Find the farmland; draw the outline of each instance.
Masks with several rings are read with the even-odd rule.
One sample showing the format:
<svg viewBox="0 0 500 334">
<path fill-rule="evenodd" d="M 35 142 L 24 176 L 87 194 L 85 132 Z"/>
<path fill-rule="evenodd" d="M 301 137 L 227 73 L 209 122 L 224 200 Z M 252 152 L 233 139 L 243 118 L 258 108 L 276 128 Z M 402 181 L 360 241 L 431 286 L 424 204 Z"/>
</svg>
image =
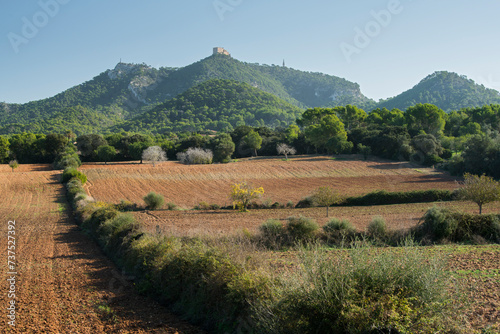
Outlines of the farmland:
<svg viewBox="0 0 500 334">
<path fill-rule="evenodd" d="M 155 302 L 136 293 L 130 280 L 134 278 L 124 275 L 105 257 L 96 244 L 80 231 L 70 214 L 63 187 L 59 182 L 60 172 L 51 170 L 48 165 L 21 165 L 14 173 L 6 166 L 0 166 L 0 189 L 3 195 L 0 216 L 8 220 L 16 220 L 17 255 L 18 269 L 17 331 L 21 333 L 45 332 L 114 333 L 197 333 L 202 331 L 182 321 Z M 289 217 L 302 215 L 313 218 L 321 225 L 328 221 L 324 208 L 292 209 L 256 209 L 244 214 L 231 210 L 191 210 L 202 201 L 223 205 L 229 204 L 228 195 L 230 183 L 245 180 L 265 188 L 264 200 L 285 204 L 289 200 L 296 202 L 319 186 L 329 185 L 347 195 L 357 195 L 380 189 L 392 191 L 430 189 L 455 189 L 457 179 L 430 168 L 421 168 L 405 163 L 351 159 L 332 160 L 326 157 L 299 157 L 287 162 L 280 159 L 253 159 L 225 165 L 186 166 L 173 162 L 168 162 L 155 167 L 145 164 L 128 163 L 107 165 L 87 164 L 80 169 L 90 177 L 85 190 L 96 199 L 116 203 L 123 199 L 143 205 L 142 198 L 149 190 L 161 193 L 184 209 L 177 211 L 158 210 L 150 211 L 140 210 L 132 213 L 142 224 L 144 230 L 155 233 L 159 230 L 166 234 L 180 236 L 223 236 L 239 234 L 244 230 L 256 234 L 260 224 L 270 218 L 285 220 Z M 424 247 L 429 254 L 439 254 L 448 260 L 448 269 L 451 275 L 466 279 L 468 285 L 467 292 L 474 301 L 473 311 L 467 316 L 476 328 L 500 323 L 499 305 L 500 277 L 500 249 L 498 245 L 476 246 L 450 246 Z M 330 216 L 350 220 L 359 231 L 364 230 L 373 216 L 380 215 L 385 219 L 390 230 L 406 229 L 416 224 L 428 208 L 434 205 L 475 213 L 478 206 L 469 202 L 441 202 L 357 207 L 335 207 L 330 209 Z M 293 252 L 268 252 L 261 257 L 288 263 L 293 257 Z M 485 205 L 484 213 L 496 213 L 500 211 L 500 202 Z M 0 227 L 0 243 L 7 244 L 7 222 Z M 7 318 L 0 319 L 0 328 L 7 328 Z M 6 293 L 1 295 L 0 303 L 4 304 L 8 302 Z M 3 270 L 1 279 L 6 279 L 7 270 Z"/>
<path fill-rule="evenodd" d="M 224 206 L 230 204 L 228 197 L 230 185 L 236 182 L 246 181 L 265 189 L 264 200 L 276 201 L 285 204 L 289 201 L 296 202 L 320 186 L 331 186 L 345 196 L 365 194 L 371 191 L 382 189 L 389 191 L 401 191 L 431 189 L 456 189 L 456 179 L 433 169 L 416 167 L 406 162 L 394 162 L 382 160 L 365 161 L 359 158 L 341 157 L 334 160 L 324 156 L 295 157 L 288 161 L 283 161 L 279 158 L 260 158 L 219 165 L 183 165 L 176 162 L 166 162 L 154 167 L 149 164 L 138 164 L 88 165 L 82 166 L 82 171 L 89 177 L 88 193 L 97 200 L 117 203 L 122 199 L 142 204 L 142 197 L 150 191 L 154 191 L 164 195 L 168 201 L 185 208 L 191 208 L 203 201 Z"/>
<path fill-rule="evenodd" d="M 0 216 L 2 220 L 0 227 L 0 243 L 3 249 L 2 270 L 0 277 L 3 283 L 9 277 L 6 258 L 8 221 L 15 221 L 15 252 L 16 273 L 16 328 L 7 325 L 7 304 L 10 300 L 5 290 L 6 284 L 2 283 L 2 291 L 0 301 L 3 310 L 0 319 L 0 333 L 200 333 L 201 331 L 183 322 L 152 301 L 135 293 L 130 283 L 112 263 L 103 255 L 94 242 L 87 237 L 78 229 L 69 212 L 63 188 L 59 181 L 60 171 L 54 171 L 47 165 L 22 165 L 13 173 L 8 166 L 2 165 L 0 169 L 0 183 L 1 199 Z"/>
<path fill-rule="evenodd" d="M 350 159 L 344 158 L 333 160 L 326 157 L 296 157 L 289 161 L 283 161 L 278 158 L 252 159 L 225 165 L 181 165 L 175 162 L 167 162 L 155 167 L 145 164 L 85 165 L 82 169 L 89 177 L 87 192 L 96 199 L 116 203 L 123 199 L 143 205 L 142 197 L 151 190 L 165 195 L 167 201 L 175 203 L 184 209 L 176 211 L 159 210 L 153 211 L 137 211 L 133 213 L 145 230 L 154 233 L 161 232 L 168 235 L 185 236 L 224 236 L 241 234 L 243 230 L 256 234 L 261 223 L 270 218 L 284 221 L 291 216 L 304 216 L 314 218 L 321 226 L 328 221 L 324 208 L 292 209 L 255 209 L 245 214 L 230 210 L 191 210 L 201 202 L 229 205 L 228 195 L 230 184 L 243 180 L 265 188 L 264 201 L 285 204 L 289 201 L 296 202 L 320 186 L 328 185 L 338 190 L 345 196 L 365 194 L 374 190 L 403 191 L 433 189 L 457 189 L 457 179 L 430 168 L 420 168 L 407 163 L 391 162 L 381 160 L 365 161 L 358 158 Z M 425 248 L 430 254 L 438 253 L 447 259 L 450 274 L 467 279 L 468 292 L 474 301 L 473 312 L 467 316 L 476 329 L 500 322 L 498 295 L 500 284 L 498 273 L 500 266 L 500 249 L 497 245 L 489 246 L 450 246 Z M 407 229 L 417 224 L 427 209 L 433 205 L 476 214 L 478 209 L 474 202 L 454 202 L 424 203 L 354 207 L 335 207 L 330 209 L 330 216 L 349 220 L 358 231 L 365 230 L 370 220 L 377 215 L 384 217 L 390 230 Z M 496 213 L 500 211 L 500 202 L 485 205 L 484 213 Z M 287 263 L 292 255 L 285 253 L 267 253 L 269 258 L 282 258 Z"/>
</svg>

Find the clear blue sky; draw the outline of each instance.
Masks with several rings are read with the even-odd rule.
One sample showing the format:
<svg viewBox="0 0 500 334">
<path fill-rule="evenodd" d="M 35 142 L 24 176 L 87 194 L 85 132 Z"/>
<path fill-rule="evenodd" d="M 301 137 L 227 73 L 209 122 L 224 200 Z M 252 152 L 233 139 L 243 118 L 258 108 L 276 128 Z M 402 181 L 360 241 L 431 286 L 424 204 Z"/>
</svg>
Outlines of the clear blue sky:
<svg viewBox="0 0 500 334">
<path fill-rule="evenodd" d="M 2 1 L 0 15 L 0 101 L 20 103 L 49 97 L 92 78 L 102 72 L 115 66 L 121 58 L 124 62 L 143 63 L 156 67 L 167 66 L 182 67 L 209 56 L 214 46 L 226 47 L 237 60 L 267 64 L 281 64 L 285 58 L 287 66 L 297 69 L 335 75 L 359 83 L 364 94 L 375 99 L 392 97 L 412 87 L 426 76 L 438 70 L 447 70 L 462 74 L 488 87 L 500 90 L 500 2 L 488 0 L 469 1 L 463 0 L 286 0 L 182 0 L 25 0 L 21 1 Z M 378 22 L 372 13 L 378 13 Z"/>
</svg>

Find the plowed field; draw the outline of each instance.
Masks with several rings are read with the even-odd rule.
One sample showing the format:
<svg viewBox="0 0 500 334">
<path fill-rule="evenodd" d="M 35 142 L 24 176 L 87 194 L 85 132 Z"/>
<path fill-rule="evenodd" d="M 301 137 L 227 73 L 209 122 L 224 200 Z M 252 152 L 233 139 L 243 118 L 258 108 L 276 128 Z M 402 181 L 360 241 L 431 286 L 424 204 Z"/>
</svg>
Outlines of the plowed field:
<svg viewBox="0 0 500 334">
<path fill-rule="evenodd" d="M 287 162 L 277 158 L 260 158 L 219 165 L 183 165 L 176 162 L 166 162 L 154 167 L 149 164 L 126 163 L 110 165 L 85 165 L 81 168 L 89 177 L 88 193 L 96 199 L 115 203 L 123 199 L 143 205 L 142 199 L 150 190 L 163 194 L 167 200 L 186 208 L 191 208 L 203 201 L 224 206 L 230 204 L 228 197 L 230 186 L 236 182 L 246 181 L 256 186 L 262 186 L 266 190 L 263 199 L 285 203 L 289 201 L 296 202 L 320 186 L 331 186 L 347 196 L 364 194 L 374 190 L 401 191 L 425 189 L 456 189 L 455 178 L 430 168 L 418 168 L 408 163 L 392 162 L 382 160 L 365 161 L 351 157 L 333 160 L 328 157 L 294 157 Z"/>
<path fill-rule="evenodd" d="M 157 230 L 157 225 L 162 231 L 181 236 L 235 234 L 245 229 L 256 233 L 260 225 L 268 219 L 278 219 L 283 221 L 292 216 L 302 216 L 314 218 L 321 227 L 332 217 L 349 220 L 358 231 L 364 231 L 374 216 L 381 216 L 385 219 L 388 230 L 396 230 L 407 229 L 418 224 L 425 212 L 434 205 L 470 213 L 478 213 L 478 208 L 476 204 L 468 202 L 438 202 L 434 203 L 423 203 L 377 206 L 345 207 L 331 207 L 329 211 L 329 218 L 326 217 L 326 208 L 294 209 L 273 209 L 251 210 L 247 213 L 241 213 L 231 210 L 205 211 L 198 210 L 176 211 L 159 210 L 152 212 L 139 211 L 133 213 L 151 233 Z M 500 202 L 486 204 L 483 208 L 483 213 L 500 213 Z"/>
<path fill-rule="evenodd" d="M 69 215 L 62 185 L 58 181 L 60 172 L 51 170 L 45 165 L 21 165 L 13 174 L 8 166 L 0 165 L 0 191 L 1 195 L 0 216 L 0 246 L 2 254 L 0 279 L 2 283 L 0 298 L 0 333 L 201 333 L 200 330 L 181 321 L 164 308 L 144 297 L 137 295 L 131 284 L 100 251 L 95 243 L 86 237 L 77 227 Z M 7 308 L 11 300 L 15 300 L 16 327 L 8 326 Z M 9 298 L 7 280 L 15 275 L 15 298 Z M 15 234 L 8 240 L 8 222 L 15 220 Z M 13 270 L 6 265 L 8 255 L 15 265 L 16 275 L 7 274 Z M 7 246 L 9 240 L 15 242 L 15 247 L 7 254 Z"/>
</svg>

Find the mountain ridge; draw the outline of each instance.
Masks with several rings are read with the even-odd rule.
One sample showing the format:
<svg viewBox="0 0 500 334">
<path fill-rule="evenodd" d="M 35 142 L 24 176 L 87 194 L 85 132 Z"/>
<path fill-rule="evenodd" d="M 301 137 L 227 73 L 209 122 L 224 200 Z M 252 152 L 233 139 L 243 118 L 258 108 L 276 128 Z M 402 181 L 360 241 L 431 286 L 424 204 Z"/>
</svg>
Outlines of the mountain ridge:
<svg viewBox="0 0 500 334">
<path fill-rule="evenodd" d="M 204 82 L 216 79 L 233 80 L 246 83 L 251 86 L 273 95 L 299 108 L 328 107 L 355 105 L 368 111 L 378 108 L 399 109 L 403 110 L 418 103 L 431 103 L 448 112 L 452 110 L 500 103 L 500 92 L 486 88 L 463 76 L 452 72 L 438 71 L 426 77 L 410 89 L 394 97 L 376 102 L 363 95 L 358 84 L 339 77 L 315 72 L 306 72 L 283 66 L 242 62 L 227 55 L 215 54 L 183 67 L 164 67 L 156 68 L 143 64 L 118 63 L 113 69 L 109 69 L 89 80 L 48 98 L 21 104 L 0 103 L 0 134 L 34 130 L 45 132 L 58 126 L 77 132 L 83 131 L 98 132 L 138 116 Z M 78 118 L 68 120 L 69 116 Z"/>
</svg>

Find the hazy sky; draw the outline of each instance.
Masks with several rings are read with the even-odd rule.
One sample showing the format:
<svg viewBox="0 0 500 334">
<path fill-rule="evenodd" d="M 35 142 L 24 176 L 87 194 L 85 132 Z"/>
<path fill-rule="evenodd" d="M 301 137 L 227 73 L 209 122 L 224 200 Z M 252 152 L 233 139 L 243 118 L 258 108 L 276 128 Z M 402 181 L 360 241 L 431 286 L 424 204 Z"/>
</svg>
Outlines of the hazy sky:
<svg viewBox="0 0 500 334">
<path fill-rule="evenodd" d="M 447 70 L 462 74 L 488 87 L 500 90 L 500 2 L 488 0 L 467 1 L 463 0 L 286 0 L 141 0 L 0 0 L 0 101 L 18 103 L 50 97 L 64 90 L 88 80 L 113 67 L 119 62 L 144 63 L 154 66 L 182 67 L 209 56 L 215 46 L 225 47 L 237 60 L 267 64 L 281 64 L 284 58 L 287 66 L 297 69 L 335 75 L 359 83 L 364 94 L 375 99 L 391 97 L 411 88 L 427 75 L 439 70 Z"/>
</svg>

